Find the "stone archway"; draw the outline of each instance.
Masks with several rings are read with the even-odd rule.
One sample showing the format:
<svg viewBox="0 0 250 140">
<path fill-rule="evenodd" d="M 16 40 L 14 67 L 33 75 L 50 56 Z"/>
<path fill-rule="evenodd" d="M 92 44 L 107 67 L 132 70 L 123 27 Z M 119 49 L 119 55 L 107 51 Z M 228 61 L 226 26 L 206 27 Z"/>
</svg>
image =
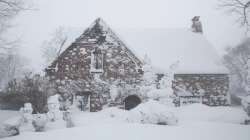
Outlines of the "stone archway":
<svg viewBox="0 0 250 140">
<path fill-rule="evenodd" d="M 141 103 L 141 99 L 136 95 L 130 95 L 124 99 L 125 109 L 125 110 L 129 110 L 134 108 Z"/>
</svg>

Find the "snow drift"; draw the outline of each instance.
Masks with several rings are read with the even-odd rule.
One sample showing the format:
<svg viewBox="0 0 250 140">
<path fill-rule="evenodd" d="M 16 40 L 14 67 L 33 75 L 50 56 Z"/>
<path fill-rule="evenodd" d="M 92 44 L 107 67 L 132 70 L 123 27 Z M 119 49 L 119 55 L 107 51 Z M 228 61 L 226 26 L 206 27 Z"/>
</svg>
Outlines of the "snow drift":
<svg viewBox="0 0 250 140">
<path fill-rule="evenodd" d="M 135 108 L 130 111 L 127 119 L 129 122 L 133 122 L 145 124 L 152 124 L 169 125 L 173 125 L 177 124 L 178 120 L 174 113 L 169 111 L 166 106 L 161 104 L 156 101 L 150 100 L 149 102 L 143 103 L 139 105 Z"/>
</svg>

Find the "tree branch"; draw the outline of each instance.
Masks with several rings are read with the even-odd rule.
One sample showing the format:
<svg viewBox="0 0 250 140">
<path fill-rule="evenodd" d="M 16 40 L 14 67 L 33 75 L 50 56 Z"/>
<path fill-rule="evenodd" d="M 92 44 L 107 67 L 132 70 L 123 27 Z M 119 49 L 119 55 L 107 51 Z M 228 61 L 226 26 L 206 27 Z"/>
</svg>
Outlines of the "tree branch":
<svg viewBox="0 0 250 140">
<path fill-rule="evenodd" d="M 250 0 L 219 0 L 220 2 L 219 7 L 227 10 L 228 12 L 237 16 L 237 18 L 236 22 L 238 22 L 242 27 L 246 27 L 247 32 L 249 31 L 250 25 L 249 21 L 250 19 L 249 20 L 250 4 Z"/>
</svg>

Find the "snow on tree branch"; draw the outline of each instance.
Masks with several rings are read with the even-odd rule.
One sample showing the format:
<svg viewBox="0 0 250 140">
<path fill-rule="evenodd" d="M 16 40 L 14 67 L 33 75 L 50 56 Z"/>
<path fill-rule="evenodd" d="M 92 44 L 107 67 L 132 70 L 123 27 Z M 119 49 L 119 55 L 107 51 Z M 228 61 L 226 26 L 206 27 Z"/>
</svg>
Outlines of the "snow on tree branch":
<svg viewBox="0 0 250 140">
<path fill-rule="evenodd" d="M 250 1 L 248 0 L 219 0 L 220 2 L 219 7 L 220 7 L 227 10 L 230 13 L 237 16 L 237 18 L 236 22 L 241 23 L 239 24 L 243 27 L 246 27 L 247 33 L 250 29 L 250 21 L 249 20 L 250 16 Z"/>
<path fill-rule="evenodd" d="M 33 6 L 28 6 L 28 1 L 26 0 L 0 0 L 0 48 L 3 49 L 4 49 L 12 47 L 12 41 L 8 41 L 8 39 L 6 39 L 6 36 L 3 36 L 6 34 L 2 34 L 5 32 L 10 28 L 12 27 L 11 22 L 10 24 L 11 20 L 12 19 L 18 15 L 21 11 L 27 10 L 31 10 L 31 8 L 29 8 Z"/>
<path fill-rule="evenodd" d="M 62 51 L 65 46 L 68 39 L 67 33 L 65 28 L 63 27 L 59 27 L 54 31 L 50 40 L 44 41 L 43 46 L 43 57 L 45 58 L 46 64 L 48 64 L 52 62 L 54 60 L 60 55 Z"/>
</svg>

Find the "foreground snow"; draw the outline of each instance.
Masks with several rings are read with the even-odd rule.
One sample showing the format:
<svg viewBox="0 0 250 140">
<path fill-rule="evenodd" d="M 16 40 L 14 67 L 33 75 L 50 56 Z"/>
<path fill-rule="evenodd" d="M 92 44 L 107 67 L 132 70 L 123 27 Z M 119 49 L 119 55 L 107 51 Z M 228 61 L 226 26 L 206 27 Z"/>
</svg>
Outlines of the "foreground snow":
<svg viewBox="0 0 250 140">
<path fill-rule="evenodd" d="M 0 125 L 1 123 L 2 122 L 12 117 L 19 115 L 19 111 L 15 111 L 5 110 L 0 110 Z"/>
<path fill-rule="evenodd" d="M 61 120 L 49 123 L 45 132 L 34 132 L 31 126 L 27 126 L 23 127 L 19 136 L 10 137 L 4 139 L 9 140 L 51 140 L 57 139 L 64 140 L 74 139 L 75 140 L 89 139 L 94 140 L 151 140 L 151 139 L 164 140 L 168 139 L 175 140 L 213 140 L 250 140 L 250 126 L 239 124 L 244 120 L 245 114 L 241 108 L 223 107 L 209 107 L 204 105 L 196 104 L 191 105 L 178 108 L 174 108 L 168 107 L 164 108 L 160 105 L 158 105 L 154 102 L 151 103 L 138 106 L 138 107 L 130 111 L 126 111 L 115 108 L 109 108 L 97 113 L 77 112 L 74 113 L 73 118 L 76 127 L 72 128 L 65 128 L 65 122 Z M 162 112 L 168 111 L 176 115 L 179 121 L 177 125 L 164 125 L 142 124 L 136 120 L 140 111 L 149 113 Z M 153 107 L 157 105 L 157 110 Z"/>
<path fill-rule="evenodd" d="M 69 139 L 80 140 L 84 139 L 91 140 L 151 140 L 155 140 L 153 139 L 162 140 L 170 139 L 173 140 L 219 140 L 249 140 L 250 136 L 249 131 L 250 130 L 249 126 L 244 126 L 232 124 L 226 124 L 208 123 L 195 123 L 187 125 L 171 126 L 142 125 L 140 124 L 110 124 L 106 123 L 100 124 L 86 125 L 81 127 L 77 127 L 69 129 L 65 129 L 67 128 L 57 130 L 49 131 L 45 133 L 25 132 L 19 136 L 11 137 L 5 139 L 14 140 L 53 140 L 57 139 L 64 140 L 71 140 Z"/>
</svg>

